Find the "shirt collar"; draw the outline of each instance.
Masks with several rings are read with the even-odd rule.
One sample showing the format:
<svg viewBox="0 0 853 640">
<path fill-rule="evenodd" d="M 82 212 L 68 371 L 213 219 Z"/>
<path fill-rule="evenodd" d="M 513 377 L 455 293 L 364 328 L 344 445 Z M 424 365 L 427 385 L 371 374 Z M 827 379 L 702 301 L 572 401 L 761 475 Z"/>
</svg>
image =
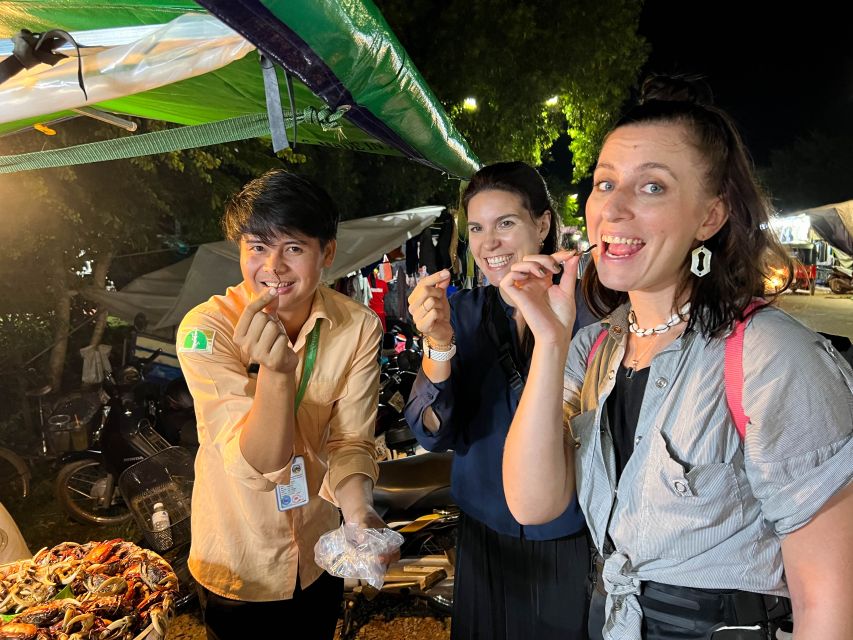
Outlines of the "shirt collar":
<svg viewBox="0 0 853 640">
<path fill-rule="evenodd" d="M 321 319 L 327 320 L 330 328 L 334 327 L 336 323 L 340 320 L 340 315 L 334 305 L 328 304 L 327 296 L 327 292 L 324 286 L 320 285 L 315 292 L 310 313 L 306 321 L 300 330 L 293 348 L 297 351 L 302 348 L 306 341 L 307 337 Z"/>
</svg>

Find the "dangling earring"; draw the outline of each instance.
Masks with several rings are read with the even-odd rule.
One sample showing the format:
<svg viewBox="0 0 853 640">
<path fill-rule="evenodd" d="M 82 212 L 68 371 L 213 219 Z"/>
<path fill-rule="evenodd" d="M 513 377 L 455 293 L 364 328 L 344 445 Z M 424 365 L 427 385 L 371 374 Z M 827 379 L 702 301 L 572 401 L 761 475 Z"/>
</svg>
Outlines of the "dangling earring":
<svg viewBox="0 0 853 640">
<path fill-rule="evenodd" d="M 698 277 L 703 277 L 710 273 L 711 267 L 711 260 L 712 252 L 703 244 L 692 251 L 691 272 Z"/>
</svg>

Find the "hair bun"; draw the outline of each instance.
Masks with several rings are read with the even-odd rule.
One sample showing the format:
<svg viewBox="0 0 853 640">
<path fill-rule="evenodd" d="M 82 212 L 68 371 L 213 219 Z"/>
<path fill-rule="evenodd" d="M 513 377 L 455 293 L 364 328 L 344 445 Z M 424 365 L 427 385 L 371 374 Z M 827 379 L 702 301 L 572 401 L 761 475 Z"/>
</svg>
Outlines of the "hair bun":
<svg viewBox="0 0 853 640">
<path fill-rule="evenodd" d="M 713 105 L 713 94 L 708 84 L 702 76 L 696 75 L 682 75 L 672 76 L 655 74 L 648 76 L 643 82 L 640 93 L 640 104 L 652 101 L 684 102 L 706 106 Z"/>
</svg>

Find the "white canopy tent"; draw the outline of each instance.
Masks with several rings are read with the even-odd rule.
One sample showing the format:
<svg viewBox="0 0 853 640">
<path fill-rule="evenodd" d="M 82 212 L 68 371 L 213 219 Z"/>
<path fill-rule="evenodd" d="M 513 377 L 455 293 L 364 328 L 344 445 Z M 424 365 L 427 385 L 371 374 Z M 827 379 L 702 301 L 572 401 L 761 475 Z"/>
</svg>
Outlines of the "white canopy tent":
<svg viewBox="0 0 853 640">
<path fill-rule="evenodd" d="M 195 255 L 177 263 L 139 277 L 119 291 L 107 291 L 91 287 L 80 291 L 83 296 L 106 307 L 111 314 L 130 322 L 141 312 L 146 316 L 149 328 L 164 336 L 171 336 L 185 314 L 198 304 L 240 282 L 239 251 L 233 243 L 225 241 L 200 245 Z M 426 206 L 417 208 L 342 222 L 338 230 L 336 259 L 325 275 L 327 281 L 332 281 L 380 259 L 383 255 L 421 233 L 444 209 L 439 206 Z"/>
</svg>

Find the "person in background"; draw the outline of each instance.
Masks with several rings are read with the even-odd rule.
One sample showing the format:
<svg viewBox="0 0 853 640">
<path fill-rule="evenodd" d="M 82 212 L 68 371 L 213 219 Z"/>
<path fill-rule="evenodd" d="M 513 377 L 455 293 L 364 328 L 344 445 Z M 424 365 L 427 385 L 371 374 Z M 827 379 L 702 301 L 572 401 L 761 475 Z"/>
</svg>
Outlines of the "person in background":
<svg viewBox="0 0 853 640">
<path fill-rule="evenodd" d="M 460 291 L 448 300 L 450 273 L 446 270 L 423 277 L 409 298 L 409 310 L 424 339 L 424 358 L 404 413 L 420 444 L 430 451 L 454 450 L 451 492 L 462 512 L 457 549 L 452 637 L 456 640 L 483 638 L 493 640 L 531 638 L 568 640 L 586 638 L 586 587 L 589 568 L 589 548 L 583 517 L 575 500 L 538 526 L 522 526 L 510 513 L 502 488 L 501 459 L 505 438 L 524 386 L 534 342 L 524 320 L 496 285 Z M 490 283 L 499 283 L 515 263 L 532 253 L 555 252 L 558 217 L 542 177 L 531 167 L 519 161 L 486 166 L 474 175 L 463 195 L 471 251 L 475 261 Z M 574 287 L 576 271 L 568 269 L 562 277 Z M 549 279 L 560 271 L 556 269 L 548 272 Z"/>
<path fill-rule="evenodd" d="M 322 534 L 339 526 L 341 513 L 345 521 L 364 528 L 385 526 L 372 505 L 372 487 L 377 475 L 373 437 L 378 398 L 380 321 L 370 309 L 319 284 L 324 267 L 332 265 L 339 212 L 326 192 L 306 177 L 273 170 L 248 183 L 228 204 L 222 223 L 227 237 L 239 244 L 242 282 L 190 311 L 179 327 L 177 347 L 181 367 L 195 402 L 199 439 L 192 507 L 192 544 L 188 566 L 199 584 L 208 639 L 245 638 L 248 629 L 285 629 L 293 637 L 329 640 L 333 637 L 342 599 L 343 581 L 324 572 L 314 563 L 314 545 Z"/>
<path fill-rule="evenodd" d="M 583 281 L 586 300 L 605 319 L 571 337 L 575 302 L 573 288 L 553 285 L 546 275 L 563 257 L 539 255 L 515 264 L 501 282 L 501 290 L 520 311 L 536 339 L 527 384 L 506 442 L 502 474 L 509 508 L 521 523 L 546 523 L 579 498 L 597 550 L 599 574 L 590 609 L 590 637 L 611 640 L 707 639 L 712 637 L 773 638 L 767 602 L 791 594 L 795 639 L 850 640 L 853 636 L 853 614 L 849 591 L 853 570 L 853 371 L 827 341 L 761 298 L 770 264 L 791 264 L 768 227 L 768 207 L 756 183 L 745 148 L 729 116 L 709 103 L 709 91 L 695 80 L 654 77 L 646 83 L 644 101 L 627 113 L 607 136 L 596 165 L 586 216 L 591 241 L 598 245 Z"/>
</svg>

